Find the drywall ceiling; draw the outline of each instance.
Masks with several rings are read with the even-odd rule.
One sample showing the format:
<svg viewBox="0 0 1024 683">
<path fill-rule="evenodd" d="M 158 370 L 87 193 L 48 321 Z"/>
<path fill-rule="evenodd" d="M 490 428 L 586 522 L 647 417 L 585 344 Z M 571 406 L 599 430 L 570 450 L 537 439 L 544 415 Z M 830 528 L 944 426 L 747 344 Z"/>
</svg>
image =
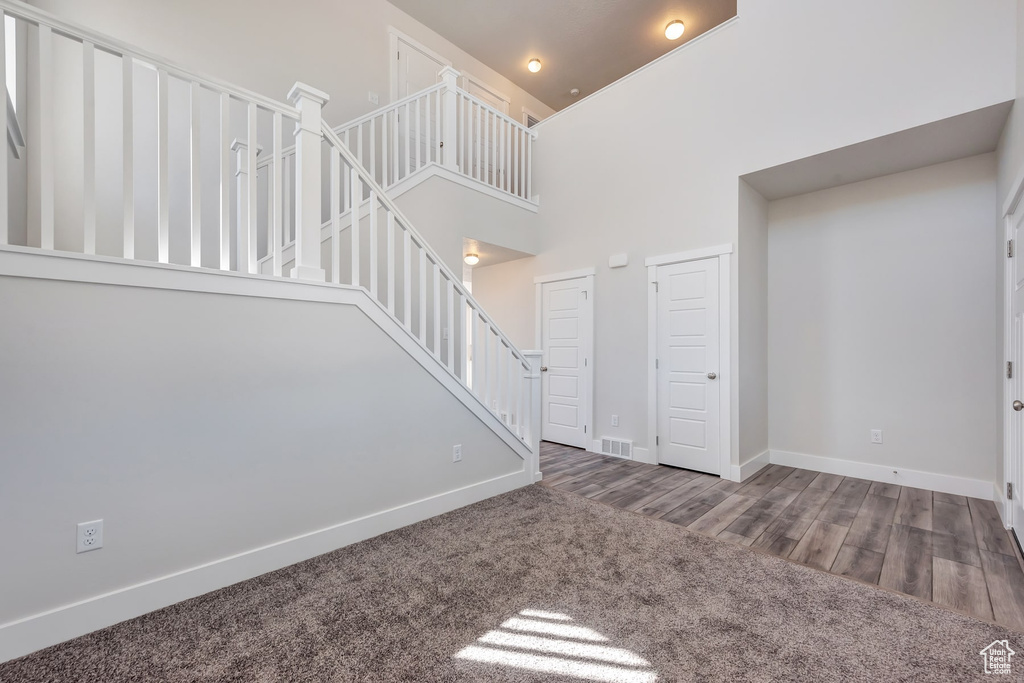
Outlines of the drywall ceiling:
<svg viewBox="0 0 1024 683">
<path fill-rule="evenodd" d="M 398 7 L 556 110 L 560 110 L 578 100 L 569 94 L 571 89 L 578 88 L 583 98 L 734 16 L 736 12 L 736 0 L 477 0 L 390 0 Z M 682 20 L 687 28 L 680 40 L 668 41 L 664 34 L 665 25 L 676 19 Z M 544 66 L 538 74 L 530 73 L 525 66 L 535 56 Z"/>
<path fill-rule="evenodd" d="M 821 190 L 994 151 L 997 146 L 1012 105 L 1012 100 L 881 137 L 740 176 L 769 201 Z"/>
<path fill-rule="evenodd" d="M 512 249 L 470 238 L 463 238 L 463 255 L 474 253 L 479 256 L 480 262 L 475 267 L 480 268 L 529 257 L 534 255 Z"/>
</svg>

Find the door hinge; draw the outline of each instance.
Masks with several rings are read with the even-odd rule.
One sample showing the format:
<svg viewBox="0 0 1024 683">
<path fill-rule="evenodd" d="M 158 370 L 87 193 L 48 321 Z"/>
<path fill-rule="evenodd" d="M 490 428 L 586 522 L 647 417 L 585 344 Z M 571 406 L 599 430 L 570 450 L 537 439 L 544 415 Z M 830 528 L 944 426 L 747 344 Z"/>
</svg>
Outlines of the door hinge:
<svg viewBox="0 0 1024 683">
<path fill-rule="evenodd" d="M 1012 501 L 1013 497 L 1013 484 L 1011 483 L 1007 483 L 1007 499 Z"/>
<path fill-rule="evenodd" d="M 584 299 L 588 299 L 588 294 L 587 290 L 582 290 L 582 292 Z"/>
<path fill-rule="evenodd" d="M 1006 364 L 1006 379 L 1013 379 L 1013 362 L 1009 360 Z"/>
<path fill-rule="evenodd" d="M 656 436 L 656 445 L 660 445 L 660 437 L 658 436 Z"/>
<path fill-rule="evenodd" d="M 653 283 L 655 288 L 656 293 L 660 292 L 659 291 L 659 284 L 657 281 Z"/>
<path fill-rule="evenodd" d="M 1014 244 L 1012 239 L 1007 241 L 1007 258 L 1014 258 Z"/>
<path fill-rule="evenodd" d="M 656 359 L 655 362 L 655 366 L 657 370 L 659 367 L 659 359 Z"/>
<path fill-rule="evenodd" d="M 588 365 L 588 359 L 585 358 L 585 367 L 589 366 Z"/>
<path fill-rule="evenodd" d="M 585 424 L 584 429 L 585 435 L 587 432 L 587 427 Z"/>
</svg>

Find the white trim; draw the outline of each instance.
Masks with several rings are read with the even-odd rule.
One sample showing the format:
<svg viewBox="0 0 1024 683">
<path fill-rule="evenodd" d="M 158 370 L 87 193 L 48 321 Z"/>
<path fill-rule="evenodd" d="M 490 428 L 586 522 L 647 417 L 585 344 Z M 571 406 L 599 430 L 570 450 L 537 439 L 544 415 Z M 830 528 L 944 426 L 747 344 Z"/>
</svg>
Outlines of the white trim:
<svg viewBox="0 0 1024 683">
<path fill-rule="evenodd" d="M 1013 190 L 1008 195 L 1003 206 L 1003 217 L 1006 217 L 1014 213 L 1022 197 L 1024 197 L 1024 167 L 1020 168 L 1012 186 Z"/>
<path fill-rule="evenodd" d="M 770 451 L 766 450 L 746 461 L 741 465 L 732 465 L 730 480 L 737 482 L 747 481 L 746 480 L 770 464 Z"/>
<path fill-rule="evenodd" d="M 511 98 L 481 79 L 474 76 L 463 70 L 461 74 L 463 81 L 462 89 L 474 97 L 480 99 L 478 96 L 473 94 L 468 87 L 471 83 L 479 88 L 488 92 L 500 100 L 504 103 L 501 113 L 508 117 L 511 104 Z"/>
<path fill-rule="evenodd" d="M 770 463 L 815 471 L 875 481 L 982 499 L 991 499 L 993 492 L 993 483 L 988 481 L 874 464 L 771 449 Z"/>
<path fill-rule="evenodd" d="M 596 275 L 596 269 L 592 267 L 577 270 L 545 275 L 534 276 L 534 284 L 539 284 L 590 277 Z"/>
<path fill-rule="evenodd" d="M 716 256 L 733 253 L 734 246 L 730 243 L 715 246 L 645 258 L 645 266 L 657 266 L 673 264 L 703 259 Z"/>
<path fill-rule="evenodd" d="M 544 119 L 535 129 L 541 125 L 575 108 L 621 83 L 633 78 L 679 52 L 697 44 L 736 24 L 739 19 L 739 14 L 687 41 L 669 52 L 664 54 L 652 61 L 577 101 L 565 108 Z"/>
<path fill-rule="evenodd" d="M 452 67 L 452 62 L 448 59 L 428 48 L 393 26 L 388 26 L 389 46 L 389 104 L 398 101 L 398 62 L 397 57 L 399 40 L 445 66 Z M 441 77 L 437 76 L 439 83 Z"/>
<path fill-rule="evenodd" d="M 528 128 L 530 128 L 528 121 L 530 117 L 537 121 L 534 127 L 544 120 L 544 117 L 540 116 L 534 111 L 525 106 L 522 106 L 522 124 Z"/>
<path fill-rule="evenodd" d="M 1013 297 L 1015 282 L 1013 263 L 1014 259 L 1002 258 L 1003 268 L 1002 314 L 1003 318 L 1002 361 L 999 369 L 1003 400 L 1003 432 L 1001 436 L 1003 443 L 1003 480 L 994 483 L 998 495 L 997 504 L 1004 525 L 1010 528 L 1013 523 L 1013 503 L 1003 495 L 1007 482 L 1012 480 L 1013 473 L 1011 428 L 1015 415 L 1011 407 L 1014 399 L 1019 398 L 1013 395 L 1013 382 L 1006 379 L 1001 364 L 1013 359 Z M 1024 166 L 1018 171 L 1011 191 L 1003 205 L 1004 241 L 1000 246 L 1000 250 L 1005 249 L 1006 242 L 1013 238 L 1014 219 L 1024 193 Z M 1018 250 L 1021 245 L 1014 245 Z M 1014 371 L 1022 371 L 1019 367 Z"/>
<path fill-rule="evenodd" d="M 525 461 L 522 470 L 344 522 L 173 573 L 0 625 L 0 663 L 202 594 L 282 568 L 352 544 L 492 497 L 530 484 L 529 461 Z"/>
<path fill-rule="evenodd" d="M 587 304 L 586 319 L 583 326 L 587 334 L 584 355 L 587 360 L 583 376 L 584 380 L 582 413 L 585 427 L 584 448 L 590 451 L 594 438 L 594 394 L 595 356 L 594 352 L 595 340 L 595 307 L 594 302 L 595 268 L 586 268 L 571 272 L 535 277 L 535 334 L 536 348 L 543 350 L 543 304 L 542 287 L 546 284 L 577 279 L 585 280 L 585 286 Z M 543 441 L 543 408 L 542 406 L 540 430 Z M 543 378 L 542 376 L 541 400 L 543 403 Z M 599 446 L 592 452 L 600 453 Z"/>
<path fill-rule="evenodd" d="M 29 247 L 1 246 L 0 251 L 0 276 L 16 277 L 112 285 L 339 304 L 356 306 L 372 321 L 524 460 L 530 460 L 531 449 L 468 388 L 415 337 L 392 317 L 383 305 L 361 287 L 248 274 L 124 259 L 113 257 L 84 255 L 67 252 L 48 252 Z"/>
<path fill-rule="evenodd" d="M 1009 505 L 1010 501 L 1006 500 L 1003 494 L 1003 490 L 998 482 L 993 482 L 992 498 L 1000 515 L 1003 526 L 1009 530 L 1012 529 L 1011 522 L 1008 511 L 1010 510 Z"/>
<path fill-rule="evenodd" d="M 731 377 L 732 320 L 731 315 L 732 296 L 731 265 L 732 244 L 727 244 L 714 247 L 645 258 L 648 272 L 648 355 L 647 359 L 648 373 L 648 446 L 650 462 L 658 463 L 657 424 L 657 369 L 655 365 L 657 354 L 657 323 L 658 315 L 657 270 L 659 266 L 717 257 L 719 265 L 719 330 L 720 428 L 720 477 L 736 481 L 743 469 L 733 467 Z"/>
</svg>

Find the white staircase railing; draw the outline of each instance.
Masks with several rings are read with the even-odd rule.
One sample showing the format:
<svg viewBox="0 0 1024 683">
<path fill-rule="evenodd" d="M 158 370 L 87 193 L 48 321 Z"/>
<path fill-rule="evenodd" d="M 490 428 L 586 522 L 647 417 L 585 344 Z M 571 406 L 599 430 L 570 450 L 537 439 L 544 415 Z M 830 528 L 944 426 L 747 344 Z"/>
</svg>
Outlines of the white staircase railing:
<svg viewBox="0 0 1024 683">
<path fill-rule="evenodd" d="M 445 82 L 350 124 L 339 134 L 324 124 L 321 111 L 329 96 L 297 82 L 286 104 L 194 72 L 14 0 L 0 0 L 0 19 L 10 15 L 34 32 L 34 69 L 25 77 L 34 103 L 25 114 L 32 134 L 27 142 L 29 190 L 24 198 L 8 196 L 8 155 L 0 154 L 0 247 L 10 243 L 10 201 L 26 201 L 28 217 L 21 246 L 257 275 L 260 254 L 271 264 L 270 276 L 283 277 L 285 239 L 293 238 L 290 278 L 360 287 L 474 396 L 529 453 L 535 469 L 540 417 L 539 354 L 518 351 L 385 193 L 387 187 L 428 162 L 475 172 L 477 179 L 529 198 L 529 168 L 533 134 L 455 88 L 453 72 L 444 74 Z M 54 134 L 76 128 L 82 132 L 83 162 L 78 170 L 57 162 Z M 81 95 L 54 91 L 57 72 L 64 74 L 80 54 Z M 57 108 L 57 97 L 82 97 L 81 107 Z M 155 140 L 141 140 L 149 130 L 139 113 L 155 118 Z M 322 225 L 330 224 L 330 257 L 322 253 Z M 285 120 L 295 123 L 293 146 L 285 148 Z M 120 174 L 108 172 L 111 151 L 120 157 Z M 122 94 L 118 103 L 96 96 L 113 88 Z M 5 73 L 4 31 L 0 31 L 0 73 Z M 479 126 L 460 129 L 458 111 Z M 59 214 L 81 216 L 58 225 Z M 329 159 L 329 175 L 321 173 L 325 153 Z M 110 120 L 120 119 L 120 130 L 112 134 Z M 76 203 L 73 190 L 80 182 L 81 201 Z M 70 42 L 55 50 L 56 40 Z"/>
<path fill-rule="evenodd" d="M 532 186 L 533 144 L 538 134 L 455 85 L 460 73 L 446 67 L 440 74 L 441 82 L 335 128 L 336 135 L 352 151 L 359 163 L 385 191 L 431 164 L 442 166 L 484 184 L 500 193 L 536 204 Z M 285 179 L 285 203 L 289 202 L 295 150 L 288 148 L 283 151 L 283 172 Z M 273 158 L 261 154 L 256 164 L 259 178 L 268 178 L 274 165 Z M 292 240 L 292 226 L 286 223 L 284 239 L 286 247 Z M 258 186 L 265 187 L 268 183 L 261 179 Z"/>
<path fill-rule="evenodd" d="M 529 445 L 539 440 L 538 423 L 530 418 L 538 399 L 529 392 L 528 377 L 534 372 L 533 361 L 515 347 L 471 295 L 458 277 L 426 242 L 337 133 L 324 124 L 323 133 L 330 159 L 328 180 L 331 232 L 330 281 L 362 287 L 440 363 L 473 393 L 512 433 Z"/>
</svg>

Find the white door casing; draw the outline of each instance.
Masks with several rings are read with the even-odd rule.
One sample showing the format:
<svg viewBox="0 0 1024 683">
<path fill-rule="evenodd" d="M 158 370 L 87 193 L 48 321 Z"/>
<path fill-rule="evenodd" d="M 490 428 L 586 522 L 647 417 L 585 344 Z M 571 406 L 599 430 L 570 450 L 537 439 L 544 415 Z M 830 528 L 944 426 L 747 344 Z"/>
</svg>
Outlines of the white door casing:
<svg viewBox="0 0 1024 683">
<path fill-rule="evenodd" d="M 720 442 L 719 425 L 720 399 L 718 367 L 719 347 L 719 303 L 717 258 L 664 266 L 658 269 L 658 356 L 656 360 L 658 381 L 658 450 L 660 463 L 720 475 Z"/>
<path fill-rule="evenodd" d="M 451 62 L 393 28 L 389 30 L 391 47 L 391 103 L 440 83 L 440 71 L 447 66 L 451 66 Z M 411 113 L 412 119 L 409 123 L 409 140 L 401 143 L 408 154 L 411 161 L 417 158 L 416 147 L 419 146 L 419 159 L 429 159 L 432 132 L 427 119 L 428 113 L 422 105 L 419 110 L 419 127 L 416 126 L 416 113 Z M 400 139 L 404 139 L 403 113 L 400 108 L 395 114 L 395 121 Z M 417 128 L 422 131 L 418 140 L 416 132 Z"/>
<path fill-rule="evenodd" d="M 648 462 L 670 464 L 700 470 L 738 481 L 741 467 L 732 464 L 732 436 L 731 315 L 731 244 L 717 246 L 646 258 L 645 264 L 648 270 Z M 698 367 L 700 358 L 687 347 L 702 346 L 707 350 L 703 368 Z M 701 298 L 712 312 L 705 311 L 702 330 L 696 309 Z M 696 283 L 700 277 L 705 294 L 697 296 Z M 663 340 L 659 334 L 661 327 L 667 330 Z M 674 310 L 678 312 L 673 323 L 670 313 Z M 673 356 L 671 346 L 680 347 Z M 677 291 L 673 295 L 672 284 L 676 284 Z M 714 373 L 715 379 L 708 378 L 708 373 Z M 673 275 L 683 275 L 673 282 Z"/>
<path fill-rule="evenodd" d="M 440 81 L 438 74 L 446 66 L 452 66 L 451 61 L 427 48 L 396 29 L 389 27 L 390 53 L 390 97 L 393 102 L 434 85 Z"/>
<path fill-rule="evenodd" d="M 593 274 L 563 279 L 558 276 L 543 277 L 535 279 L 538 295 L 538 325 L 539 347 L 543 352 L 543 367 L 548 369 L 542 373 L 542 439 L 589 450 L 591 438 L 593 355 Z"/>
<path fill-rule="evenodd" d="M 1009 496 L 1007 491 L 997 492 L 1005 496 L 1004 519 L 1020 539 L 1024 539 L 1024 507 L 1021 500 L 1024 489 L 1024 410 L 1014 410 L 1014 401 L 1024 401 L 1024 261 L 1014 253 L 1014 257 L 1008 260 L 1006 271 L 1008 296 L 1006 334 L 1008 344 L 1007 357 L 1012 364 L 1012 377 L 1007 378 L 1004 396 L 1006 457 L 1005 462 L 1005 476 L 1007 483 L 1012 485 L 1013 495 Z M 1007 217 L 1007 235 L 1014 246 L 1014 252 L 1024 241 L 1024 204 L 1018 204 L 1015 211 Z"/>
</svg>

